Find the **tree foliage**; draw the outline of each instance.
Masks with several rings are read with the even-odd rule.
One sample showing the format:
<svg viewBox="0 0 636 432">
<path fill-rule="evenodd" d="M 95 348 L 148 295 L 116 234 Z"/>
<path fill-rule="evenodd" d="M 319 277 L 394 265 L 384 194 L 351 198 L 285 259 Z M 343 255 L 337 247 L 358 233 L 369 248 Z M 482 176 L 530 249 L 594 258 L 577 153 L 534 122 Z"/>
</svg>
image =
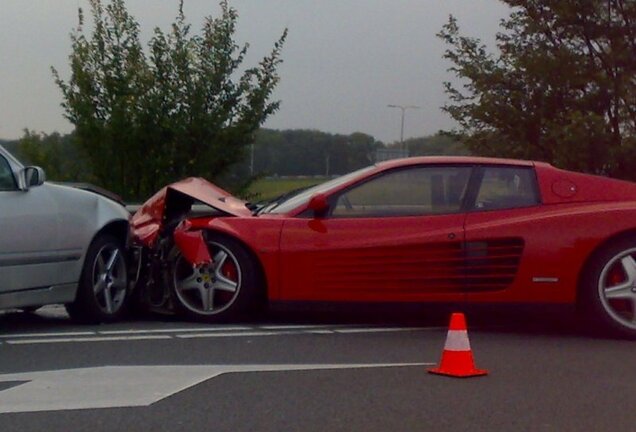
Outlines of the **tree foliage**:
<svg viewBox="0 0 636 432">
<path fill-rule="evenodd" d="M 410 157 L 421 156 L 438 156 L 442 155 L 453 156 L 458 156 L 469 155 L 470 151 L 466 148 L 464 144 L 453 135 L 441 132 L 433 135 L 406 139 L 402 145 L 399 141 L 388 145 L 388 147 L 399 148 L 403 146 L 407 149 Z"/>
<path fill-rule="evenodd" d="M 254 167 L 251 173 L 249 153 L 239 163 L 233 164 L 222 176 L 216 177 L 214 181 L 226 189 L 245 197 L 251 187 L 248 181 L 265 176 L 311 176 L 340 175 L 375 163 L 376 151 L 383 148 L 400 146 L 399 141 L 386 145 L 369 135 L 359 132 L 347 135 L 326 133 L 321 131 L 296 129 L 278 130 L 260 128 L 254 135 Z M 16 155 L 24 163 L 41 166 L 45 169 L 48 179 L 59 181 L 84 182 L 97 183 L 87 157 L 77 143 L 75 134 L 61 135 L 57 132 L 50 134 L 40 133 L 26 130 L 21 140 L 12 141 L 0 140 L 0 144 Z M 411 156 L 448 155 L 465 155 L 469 153 L 462 143 L 442 132 L 431 136 L 412 138 L 405 141 Z"/>
<path fill-rule="evenodd" d="M 225 0 L 220 1 L 221 12 L 219 17 L 206 17 L 200 34 L 193 34 L 183 12 L 183 1 L 169 33 L 156 28 L 145 52 L 139 39 L 139 23 L 127 11 L 124 0 L 90 0 L 92 20 L 91 32 L 86 30 L 83 11 L 79 9 L 79 25 L 71 35 L 72 52 L 70 56 L 71 78 L 66 82 L 53 67 L 54 78 L 63 93 L 66 116 L 74 125 L 77 143 L 87 154 L 91 169 L 100 184 L 126 197 L 145 197 L 167 183 L 188 175 L 216 178 L 245 156 L 245 150 L 252 141 L 254 133 L 270 114 L 278 110 L 279 102 L 270 99 L 279 79 L 277 68 L 281 61 L 281 50 L 287 34 L 286 29 L 269 54 L 256 66 L 243 69 L 243 61 L 249 45 L 238 46 L 234 40 L 238 14 Z"/>
<path fill-rule="evenodd" d="M 444 57 L 452 62 L 451 69 L 463 85 L 444 83 L 450 102 L 443 108 L 460 124 L 459 134 L 471 150 L 477 154 L 545 160 L 562 167 L 636 180 L 636 42 L 636 2 L 629 0 L 503 0 L 513 9 L 510 17 L 501 21 L 502 30 L 497 34 L 497 53 L 492 55 L 478 39 L 460 35 L 458 24 L 452 16 L 438 35 L 449 45 Z"/>
<path fill-rule="evenodd" d="M 344 174 L 353 170 L 372 164 L 374 160 L 375 149 L 382 147 L 382 143 L 375 140 L 372 136 L 359 132 L 348 135 L 332 134 L 315 130 L 284 130 L 280 131 L 263 129 L 258 132 L 255 147 L 255 172 L 263 172 L 268 174 L 287 175 L 319 175 L 324 176 Z"/>
<path fill-rule="evenodd" d="M 90 182 L 95 181 L 91 172 L 86 170 L 87 158 L 78 147 L 73 134 L 61 135 L 56 132 L 49 134 L 41 133 L 25 130 L 22 138 L 17 141 L 13 150 L 18 158 L 24 163 L 42 167 L 45 171 L 47 179 L 55 181 Z"/>
</svg>

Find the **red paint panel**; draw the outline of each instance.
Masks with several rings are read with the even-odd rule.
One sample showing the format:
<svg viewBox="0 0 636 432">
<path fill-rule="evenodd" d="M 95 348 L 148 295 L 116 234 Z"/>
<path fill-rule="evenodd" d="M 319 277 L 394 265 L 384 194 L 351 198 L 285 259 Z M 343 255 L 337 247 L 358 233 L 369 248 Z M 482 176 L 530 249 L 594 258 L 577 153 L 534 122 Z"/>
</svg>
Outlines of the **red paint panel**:
<svg viewBox="0 0 636 432">
<path fill-rule="evenodd" d="M 636 203 L 605 203 L 588 205 L 576 204 L 546 205 L 521 209 L 468 213 L 466 220 L 466 239 L 467 243 L 505 237 L 519 237 L 523 239 L 523 250 L 518 269 L 513 281 L 503 289 L 495 289 L 484 286 L 484 292 L 472 292 L 467 295 L 468 301 L 487 302 L 551 302 L 566 303 L 575 301 L 579 275 L 587 258 L 607 239 L 623 231 L 631 229 L 636 218 Z M 534 282 L 532 278 L 557 278 L 557 282 Z"/>
<path fill-rule="evenodd" d="M 175 243 L 186 260 L 193 265 L 198 266 L 211 263 L 212 261 L 207 245 L 203 237 L 202 231 L 198 230 L 192 231 L 188 231 L 190 225 L 186 223 L 179 226 L 175 231 L 173 236 Z"/>
<path fill-rule="evenodd" d="M 400 301 L 434 299 L 459 300 L 463 298 L 461 267 L 463 263 L 462 247 L 464 215 L 439 216 L 312 220 L 304 219 L 289 219 L 285 221 L 281 238 L 282 288 L 281 298 L 289 300 Z"/>
<path fill-rule="evenodd" d="M 536 170 L 542 197 L 542 203 L 547 204 L 552 204 L 574 202 L 625 201 L 636 200 L 636 184 L 626 181 L 557 169 L 547 164 L 537 164 Z"/>
</svg>

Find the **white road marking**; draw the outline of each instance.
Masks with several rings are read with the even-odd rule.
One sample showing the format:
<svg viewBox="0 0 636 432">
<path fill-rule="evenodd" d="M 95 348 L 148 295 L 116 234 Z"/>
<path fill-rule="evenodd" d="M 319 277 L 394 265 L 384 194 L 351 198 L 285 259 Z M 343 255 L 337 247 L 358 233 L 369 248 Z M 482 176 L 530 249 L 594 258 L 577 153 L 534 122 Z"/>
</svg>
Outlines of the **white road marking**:
<svg viewBox="0 0 636 432">
<path fill-rule="evenodd" d="M 213 332 L 224 331 L 228 331 L 251 330 L 251 327 L 241 326 L 226 327 L 211 327 L 189 328 L 176 328 L 154 329 L 138 329 L 120 330 L 98 331 L 99 334 L 107 335 L 130 334 L 139 334 L 168 333 L 193 332 L 204 332 L 208 331 Z"/>
<path fill-rule="evenodd" d="M 141 335 L 139 336 L 101 336 L 91 337 L 69 338 L 58 338 L 36 339 L 20 339 L 14 340 L 10 339 L 5 341 L 6 344 L 18 345 L 31 344 L 57 343 L 80 342 L 99 342 L 120 341 L 143 340 L 172 339 L 170 335 Z"/>
<path fill-rule="evenodd" d="M 261 329 L 270 330 L 276 330 L 283 329 L 281 330 L 305 329 L 309 329 L 324 328 L 329 326 L 327 325 L 263 325 L 258 327 Z"/>
<path fill-rule="evenodd" d="M 69 336 L 77 336 L 94 335 L 97 333 L 93 331 L 80 331 L 78 332 L 60 332 L 38 333 L 31 333 L 9 334 L 3 336 L 6 337 L 19 338 L 28 337 L 48 337 L 52 336 L 56 337 Z"/>
<path fill-rule="evenodd" d="M 0 344 L 19 345 L 55 343 L 86 342 L 104 342 L 167 339 L 177 338 L 182 339 L 234 337 L 255 337 L 300 335 L 353 334 L 420 331 L 425 330 L 446 330 L 446 327 L 352 327 L 320 325 L 265 325 L 263 326 L 222 326 L 146 329 L 103 330 L 97 331 L 46 333 L 0 334 Z"/>
<path fill-rule="evenodd" d="M 377 327 L 373 328 L 350 328 L 334 329 L 333 331 L 337 333 L 345 333 L 343 334 L 352 333 L 366 333 L 389 332 L 416 331 L 418 330 L 431 329 L 430 327 L 425 328 L 417 327 Z M 438 329 L 437 327 L 433 329 Z"/>
<path fill-rule="evenodd" d="M 0 375 L 0 382 L 19 381 L 27 381 L 0 392 L 0 413 L 11 413 L 124 407 L 147 406 L 207 380 L 226 373 L 250 372 L 295 371 L 424 366 L 434 365 L 434 363 L 388 363 L 384 364 L 278 364 L 183 366 L 106 366 L 100 367 L 10 374 Z"/>
<path fill-rule="evenodd" d="M 249 331 L 247 332 L 237 332 L 215 333 L 204 333 L 190 334 L 176 335 L 177 338 L 185 339 L 196 338 L 205 338 L 228 337 L 235 337 L 258 336 L 272 336 L 288 334 L 297 334 L 294 332 L 289 332 L 285 333 L 281 332 L 265 331 Z"/>
</svg>

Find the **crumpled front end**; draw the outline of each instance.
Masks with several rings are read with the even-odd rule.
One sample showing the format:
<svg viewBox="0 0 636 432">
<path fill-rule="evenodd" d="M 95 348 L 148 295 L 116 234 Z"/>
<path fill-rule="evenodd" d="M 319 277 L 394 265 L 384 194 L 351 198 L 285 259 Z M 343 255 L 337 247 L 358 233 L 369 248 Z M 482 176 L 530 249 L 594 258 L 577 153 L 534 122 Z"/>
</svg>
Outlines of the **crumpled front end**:
<svg viewBox="0 0 636 432">
<path fill-rule="evenodd" d="M 228 192 L 201 178 L 188 178 L 164 187 L 143 204 L 141 208 L 133 215 L 130 226 L 132 239 L 137 244 L 151 248 L 155 246 L 159 235 L 174 229 L 180 222 L 186 218 L 193 204 L 201 203 L 214 209 L 224 216 L 251 216 L 251 211 L 245 206 L 246 202 L 233 196 Z"/>
<path fill-rule="evenodd" d="M 246 202 L 234 197 L 229 193 L 201 178 L 188 178 L 162 188 L 143 204 L 130 220 L 130 232 L 131 242 L 134 248 L 133 255 L 137 272 L 135 294 L 141 307 L 162 313 L 173 311 L 173 297 L 170 291 L 171 277 L 170 270 L 176 247 L 183 258 L 195 267 L 202 267 L 212 263 L 204 230 L 194 227 L 188 218 L 203 217 L 197 215 L 201 211 L 193 205 L 204 204 L 203 214 L 206 218 L 225 217 L 252 216 L 251 211 L 245 206 Z"/>
</svg>

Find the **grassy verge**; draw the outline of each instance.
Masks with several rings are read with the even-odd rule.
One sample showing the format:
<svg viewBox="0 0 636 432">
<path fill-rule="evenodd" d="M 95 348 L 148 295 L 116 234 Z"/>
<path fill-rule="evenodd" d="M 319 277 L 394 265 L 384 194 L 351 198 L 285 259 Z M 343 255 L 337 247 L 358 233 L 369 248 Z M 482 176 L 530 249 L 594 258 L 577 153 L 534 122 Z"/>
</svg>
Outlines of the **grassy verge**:
<svg viewBox="0 0 636 432">
<path fill-rule="evenodd" d="M 303 177 L 292 177 L 288 178 L 263 178 L 253 183 L 250 188 L 249 192 L 251 193 L 258 194 L 258 199 L 261 200 L 269 199 L 298 188 L 307 187 L 326 181 L 326 178 L 318 177 L 313 177 L 309 178 Z"/>
</svg>

